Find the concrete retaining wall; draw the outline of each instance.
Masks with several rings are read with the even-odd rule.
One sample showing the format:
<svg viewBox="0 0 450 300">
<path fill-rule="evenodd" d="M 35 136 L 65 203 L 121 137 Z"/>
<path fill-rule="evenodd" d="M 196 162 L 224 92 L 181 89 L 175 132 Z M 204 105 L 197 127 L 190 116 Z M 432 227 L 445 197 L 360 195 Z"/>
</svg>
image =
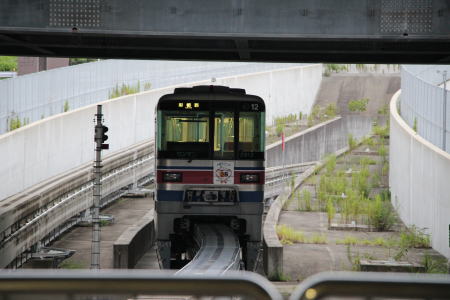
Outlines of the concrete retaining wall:
<svg viewBox="0 0 450 300">
<path fill-rule="evenodd" d="M 92 105 L 42 120 L 0 136 L 0 156 L 3 162 L 0 166 L 0 199 L 6 198 L 49 178 L 94 160 L 93 122 L 96 106 Z M 275 116 L 284 115 L 290 112 L 307 112 L 314 102 L 314 98 L 320 85 L 322 64 L 305 66 L 293 67 L 282 70 L 270 71 L 218 79 L 215 84 L 221 84 L 244 88 L 250 93 L 262 96 L 265 100 L 268 108 L 267 119 L 272 120 Z M 162 95 L 173 92 L 174 87 L 166 87 L 102 102 L 104 106 L 105 122 L 109 129 L 109 139 L 110 149 L 105 154 L 111 153 L 134 144 L 153 137 L 154 129 L 154 108 L 158 100 Z M 210 80 L 186 84 L 181 86 L 189 86 L 201 84 L 211 84 Z"/>
<path fill-rule="evenodd" d="M 137 223 L 131 226 L 114 242 L 113 249 L 113 258 L 114 268 L 129 269 L 133 268 L 139 260 L 152 245 L 153 245 L 155 237 L 154 224 L 154 210 L 152 209 Z"/>
<path fill-rule="evenodd" d="M 397 210 L 401 218 L 406 225 L 414 225 L 420 228 L 424 228 L 431 236 L 432 247 L 448 258 L 450 258 L 449 239 L 450 209 L 450 155 L 417 134 L 410 128 L 397 112 L 397 105 L 400 91 L 393 96 L 390 106 L 390 167 L 389 176 L 392 204 Z"/>
<path fill-rule="evenodd" d="M 285 141 L 285 151 L 281 151 L 281 141 L 270 145 L 267 149 L 267 154 L 266 167 L 271 167 L 283 165 L 287 165 L 321 160 L 327 154 L 333 153 L 338 150 L 348 146 L 348 134 L 352 134 L 356 139 L 360 139 L 370 133 L 372 128 L 372 120 L 366 116 L 356 115 L 349 115 L 343 118 L 339 117 L 315 126 L 289 137 Z"/>
</svg>

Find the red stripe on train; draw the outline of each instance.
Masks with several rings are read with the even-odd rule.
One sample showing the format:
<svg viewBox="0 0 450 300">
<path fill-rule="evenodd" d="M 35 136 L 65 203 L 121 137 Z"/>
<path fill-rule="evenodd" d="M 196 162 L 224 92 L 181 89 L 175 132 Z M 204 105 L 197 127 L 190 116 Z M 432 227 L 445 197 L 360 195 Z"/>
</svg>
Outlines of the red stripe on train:
<svg viewBox="0 0 450 300">
<path fill-rule="evenodd" d="M 177 171 L 179 170 L 174 171 L 158 170 L 157 173 L 157 183 L 164 183 L 163 178 L 164 173 L 182 173 L 182 182 L 172 182 L 175 184 L 213 184 L 213 171 Z M 265 184 L 265 171 L 234 171 L 234 184 Z M 240 174 L 259 174 L 259 182 L 255 183 L 242 183 L 240 180 Z"/>
</svg>

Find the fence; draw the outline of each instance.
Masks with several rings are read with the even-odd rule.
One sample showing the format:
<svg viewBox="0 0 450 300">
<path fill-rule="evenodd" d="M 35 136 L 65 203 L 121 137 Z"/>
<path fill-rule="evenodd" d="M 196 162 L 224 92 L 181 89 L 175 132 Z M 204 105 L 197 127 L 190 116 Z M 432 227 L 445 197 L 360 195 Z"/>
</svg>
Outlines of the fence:
<svg viewBox="0 0 450 300">
<path fill-rule="evenodd" d="M 450 76 L 450 66 L 428 66 L 420 65 L 412 66 L 402 66 L 401 79 L 401 87 L 402 91 L 399 109 L 400 114 L 410 127 L 414 129 L 419 135 L 444 150 L 449 151 L 450 136 L 449 132 L 450 128 L 448 110 L 449 112 L 449 104 L 444 105 L 444 90 L 442 86 L 443 81 L 443 71 L 447 71 L 448 76 Z M 445 91 L 448 103 L 450 99 L 450 91 Z M 445 114 L 446 118 L 444 120 L 444 108 L 446 105 Z M 446 88 L 450 88 L 450 83 L 448 83 Z M 444 133 L 446 142 L 444 146 Z"/>
<path fill-rule="evenodd" d="M 17 77 L 0 81 L 0 134 L 4 133 L 9 130 L 44 118 L 52 115 L 109 99 L 115 88 L 120 89 L 123 85 L 134 91 L 141 91 L 202 80 L 214 80 L 214 78 L 279 69 L 291 66 L 299 66 L 300 64 L 241 63 L 223 62 L 191 62 L 128 60 L 105 60 L 96 62 L 61 68 Z"/>
</svg>

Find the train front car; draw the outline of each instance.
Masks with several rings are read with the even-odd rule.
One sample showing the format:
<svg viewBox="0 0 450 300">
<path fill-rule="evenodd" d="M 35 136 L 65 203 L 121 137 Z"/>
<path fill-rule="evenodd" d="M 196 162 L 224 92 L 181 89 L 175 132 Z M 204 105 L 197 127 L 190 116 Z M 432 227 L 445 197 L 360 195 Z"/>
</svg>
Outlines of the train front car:
<svg viewBox="0 0 450 300">
<path fill-rule="evenodd" d="M 180 268 L 194 256 L 190 242 L 195 223 L 221 223 L 231 227 L 239 237 L 246 269 L 252 271 L 260 248 L 265 176 L 264 168 L 265 132 L 265 106 L 262 98 L 252 95 L 247 95 L 243 89 L 236 89 L 220 86 L 198 86 L 191 88 L 177 88 L 174 93 L 161 97 L 157 105 L 156 160 L 157 177 L 156 190 L 156 223 L 158 251 L 164 268 Z"/>
</svg>

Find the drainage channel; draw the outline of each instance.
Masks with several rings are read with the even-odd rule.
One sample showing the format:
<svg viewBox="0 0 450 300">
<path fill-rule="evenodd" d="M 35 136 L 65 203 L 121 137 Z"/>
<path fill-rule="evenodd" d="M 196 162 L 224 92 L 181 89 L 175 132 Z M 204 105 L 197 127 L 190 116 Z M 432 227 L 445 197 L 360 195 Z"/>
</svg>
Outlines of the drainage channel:
<svg viewBox="0 0 450 300">
<path fill-rule="evenodd" d="M 235 271 L 240 269 L 241 250 L 240 249 L 239 239 L 230 228 L 222 224 L 198 224 L 195 228 L 194 238 L 196 242 L 200 247 L 197 253 L 192 261 L 186 265 L 176 273 L 177 275 L 184 274 L 207 275 L 218 275 L 223 274 L 228 271 Z"/>
</svg>

